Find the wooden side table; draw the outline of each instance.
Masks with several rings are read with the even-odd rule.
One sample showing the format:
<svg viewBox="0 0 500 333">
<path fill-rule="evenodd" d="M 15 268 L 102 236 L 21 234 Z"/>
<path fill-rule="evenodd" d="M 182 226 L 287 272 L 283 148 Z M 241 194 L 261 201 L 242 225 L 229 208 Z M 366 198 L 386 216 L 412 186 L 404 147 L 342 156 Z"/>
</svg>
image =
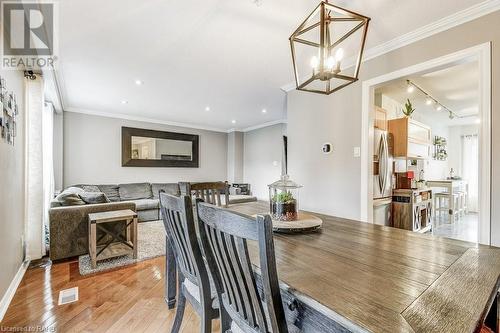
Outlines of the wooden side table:
<svg viewBox="0 0 500 333">
<path fill-rule="evenodd" d="M 137 213 L 131 210 L 120 210 L 116 211 L 112 211 L 89 214 L 88 218 L 89 236 L 89 252 L 92 268 L 95 269 L 97 264 L 97 260 L 102 260 L 132 253 L 134 260 L 137 256 Z M 123 228 L 117 231 L 106 228 L 105 225 L 112 222 L 123 222 Z M 110 240 L 101 245 L 96 245 L 107 235 L 111 236 Z M 105 233 L 97 240 L 97 229 Z M 123 231 L 126 231 L 126 239 L 122 235 Z"/>
</svg>

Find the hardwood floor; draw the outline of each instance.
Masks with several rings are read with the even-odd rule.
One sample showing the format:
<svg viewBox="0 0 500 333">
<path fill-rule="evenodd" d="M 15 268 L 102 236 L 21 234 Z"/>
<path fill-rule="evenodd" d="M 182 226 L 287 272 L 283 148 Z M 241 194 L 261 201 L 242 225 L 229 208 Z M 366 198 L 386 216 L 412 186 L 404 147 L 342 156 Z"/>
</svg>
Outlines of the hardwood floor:
<svg viewBox="0 0 500 333">
<path fill-rule="evenodd" d="M 164 292 L 164 257 L 159 257 L 109 272 L 88 276 L 80 276 L 77 261 L 67 262 L 28 269 L 0 326 L 0 331 L 7 331 L 13 327 L 41 327 L 46 332 L 138 332 L 169 332 L 175 315 L 175 309 L 168 310 L 163 298 Z M 186 311 L 181 332 L 187 333 L 199 332 L 199 319 L 188 304 Z M 58 296 L 60 290 L 79 286 L 79 302 L 58 306 Z M 218 322 L 214 321 L 214 333 L 219 330 Z"/>
</svg>

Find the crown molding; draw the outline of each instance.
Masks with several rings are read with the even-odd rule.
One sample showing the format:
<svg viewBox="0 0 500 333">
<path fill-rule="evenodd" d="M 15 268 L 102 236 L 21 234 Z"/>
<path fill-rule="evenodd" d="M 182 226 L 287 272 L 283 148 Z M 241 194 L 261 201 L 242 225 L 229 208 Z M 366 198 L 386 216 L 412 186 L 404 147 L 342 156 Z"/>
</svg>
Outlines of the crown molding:
<svg viewBox="0 0 500 333">
<path fill-rule="evenodd" d="M 137 116 L 115 113 L 105 112 L 69 107 L 64 110 L 67 112 L 98 116 L 119 119 L 135 121 L 146 122 L 156 124 L 160 124 L 172 126 L 188 128 L 204 130 L 218 132 L 228 133 L 228 130 L 214 127 L 178 122 L 169 121 L 153 118 Z"/>
<path fill-rule="evenodd" d="M 106 117 L 110 118 L 144 122 L 187 128 L 194 129 L 204 130 L 216 132 L 229 133 L 237 131 L 242 132 L 246 132 L 282 123 L 286 123 L 286 120 L 279 119 L 281 120 L 272 121 L 245 128 L 238 128 L 224 129 L 220 128 L 187 123 L 169 121 L 153 118 L 142 117 L 116 113 L 105 112 L 83 109 L 71 107 L 67 107 L 64 111 L 74 113 L 78 113 L 88 115 Z"/>
<path fill-rule="evenodd" d="M 252 126 L 237 130 L 238 129 L 232 130 L 229 132 L 236 131 L 247 132 L 263 128 L 279 124 L 285 124 L 288 122 L 284 119 L 280 119 L 278 120 L 272 121 L 256 125 Z"/>
<path fill-rule="evenodd" d="M 363 62 L 370 60 L 408 45 L 463 24 L 494 12 L 500 9 L 500 0 L 487 0 L 443 18 L 386 42 L 366 50 L 363 57 Z M 290 92 L 296 88 L 296 84 L 295 81 L 282 85 L 281 89 L 286 92 Z"/>
</svg>

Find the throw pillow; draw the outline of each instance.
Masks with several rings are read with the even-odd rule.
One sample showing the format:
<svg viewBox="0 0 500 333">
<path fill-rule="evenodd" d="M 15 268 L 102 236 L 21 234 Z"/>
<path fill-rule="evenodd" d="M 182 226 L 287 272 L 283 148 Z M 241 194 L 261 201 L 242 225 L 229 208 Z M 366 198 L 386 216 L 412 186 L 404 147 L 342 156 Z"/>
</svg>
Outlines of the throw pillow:
<svg viewBox="0 0 500 333">
<path fill-rule="evenodd" d="M 76 187 L 69 187 L 59 194 L 56 198 L 56 199 L 62 206 L 66 206 L 85 205 L 85 202 L 80 198 L 79 194 L 84 193 L 83 189 Z"/>
<path fill-rule="evenodd" d="M 106 193 L 98 192 L 85 192 L 80 194 L 79 195 L 79 196 L 85 203 L 90 204 L 96 204 L 109 203 L 110 201 L 105 194 Z"/>
<path fill-rule="evenodd" d="M 86 192 L 101 192 L 97 185 L 81 185 L 82 189 Z"/>
<path fill-rule="evenodd" d="M 99 190 L 104 193 L 105 193 L 108 199 L 112 202 L 116 202 L 120 201 L 119 191 L 119 187 L 116 185 L 98 185 Z"/>
</svg>

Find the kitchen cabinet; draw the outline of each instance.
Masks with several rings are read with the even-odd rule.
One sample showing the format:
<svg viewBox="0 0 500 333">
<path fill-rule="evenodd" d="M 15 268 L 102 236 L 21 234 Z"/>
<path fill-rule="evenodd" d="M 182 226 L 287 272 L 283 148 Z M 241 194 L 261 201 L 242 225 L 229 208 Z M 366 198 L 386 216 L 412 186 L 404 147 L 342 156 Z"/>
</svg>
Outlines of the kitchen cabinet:
<svg viewBox="0 0 500 333">
<path fill-rule="evenodd" d="M 428 159 L 431 155 L 431 148 L 432 136 L 430 127 L 410 118 L 399 118 L 399 119 L 388 120 L 388 131 L 391 135 L 393 142 L 393 158 L 416 159 Z"/>
<path fill-rule="evenodd" d="M 375 118 L 374 127 L 384 131 L 387 131 L 388 123 L 387 116 L 387 112 L 385 109 L 375 106 L 375 111 L 374 109 L 375 114 Z"/>
<path fill-rule="evenodd" d="M 432 229 L 432 190 L 426 188 L 421 190 L 413 189 L 399 189 L 393 190 L 393 200 L 392 204 L 393 214 L 393 227 L 423 233 Z"/>
</svg>

